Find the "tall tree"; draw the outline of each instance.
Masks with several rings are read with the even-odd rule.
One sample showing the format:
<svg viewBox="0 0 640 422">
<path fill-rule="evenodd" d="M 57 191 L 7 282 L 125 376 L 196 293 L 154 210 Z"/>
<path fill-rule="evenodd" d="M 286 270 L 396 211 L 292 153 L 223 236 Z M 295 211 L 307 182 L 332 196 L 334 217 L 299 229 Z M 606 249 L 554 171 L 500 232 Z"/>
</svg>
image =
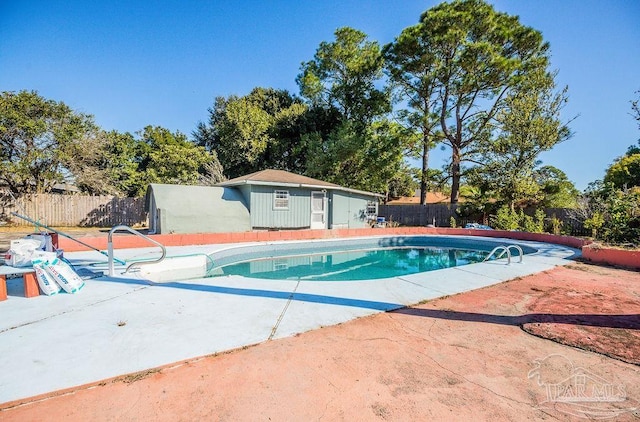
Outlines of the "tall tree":
<svg viewBox="0 0 640 422">
<path fill-rule="evenodd" d="M 617 159 L 615 161 L 607 170 L 604 179 L 604 183 L 611 183 L 615 188 L 620 189 L 633 188 L 631 187 L 640 186 L 640 153 L 633 154 L 628 154 Z"/>
<path fill-rule="evenodd" d="M 293 97 L 286 91 L 267 88 L 254 88 L 250 94 L 242 97 L 234 96 L 216 98 L 214 107 L 209 110 L 210 115 L 208 124 L 200 122 L 194 134 L 195 142 L 211 151 L 215 151 L 224 168 L 225 176 L 232 178 L 266 168 L 274 168 L 292 171 L 304 170 L 304 156 L 306 152 L 303 145 L 301 127 L 304 121 L 307 108 L 300 100 Z"/>
<path fill-rule="evenodd" d="M 88 169 L 94 174 L 100 174 L 105 178 L 101 183 L 95 182 L 87 186 L 83 186 L 83 190 L 92 193 L 105 193 L 135 197 L 145 194 L 148 183 L 192 184 L 213 184 L 223 180 L 220 169 L 220 165 L 215 152 L 211 152 L 187 139 L 185 135 L 179 132 L 174 132 L 158 126 L 148 126 L 135 134 L 113 131 L 100 133 L 101 147 L 98 159 L 93 161 Z"/>
<path fill-rule="evenodd" d="M 117 193 L 117 195 L 133 197 L 140 195 L 145 191 L 147 184 L 146 173 L 140 168 L 140 164 L 143 160 L 140 140 L 135 137 L 130 132 L 122 133 L 115 131 L 103 132 L 100 135 L 102 142 L 101 157 L 95 165 L 104 172 L 108 185 L 112 187 Z M 92 193 L 111 193 L 109 192 L 102 192 L 92 187 L 86 190 Z"/>
<path fill-rule="evenodd" d="M 548 53 L 548 44 L 544 42 L 541 33 L 520 23 L 518 17 L 498 12 L 490 5 L 481 0 L 457 0 L 450 3 L 443 3 L 428 10 L 421 17 L 419 27 L 422 37 L 429 40 L 428 46 L 437 64 L 437 97 L 439 104 L 436 108 L 440 113 L 440 127 L 444 136 L 444 141 L 451 149 L 451 203 L 457 203 L 462 172 L 461 164 L 469 159 L 479 143 L 491 137 L 493 129 L 492 120 L 505 106 L 505 100 L 509 93 L 515 90 L 533 73 L 539 73 L 547 68 L 549 62 Z"/>
<path fill-rule="evenodd" d="M 310 153 L 307 168 L 308 175 L 354 188 L 383 192 L 388 192 L 390 184 L 408 180 L 397 173 L 408 171 L 402 164 L 406 137 L 401 128 L 386 119 L 391 109 L 390 93 L 382 85 L 384 59 L 379 43 L 370 41 L 363 32 L 347 27 L 337 29 L 334 42 L 322 42 L 316 51 L 313 60 L 303 63 L 297 81 L 302 96 L 306 98 L 312 111 L 324 110 L 324 115 L 337 117 L 329 131 L 308 133 L 306 137 Z"/>
<path fill-rule="evenodd" d="M 123 163 L 127 157 L 117 153 L 109 154 L 110 142 L 112 133 L 108 133 L 98 130 L 94 135 L 70 143 L 63 149 L 65 166 L 70 172 L 67 178 L 82 192 L 94 195 L 123 195 L 122 187 L 118 182 L 126 177 L 130 177 L 131 171 L 136 171 L 135 167 L 131 170 L 123 166 L 119 167 L 117 163 Z"/>
<path fill-rule="evenodd" d="M 55 184 L 71 177 L 68 166 L 70 160 L 73 156 L 72 151 L 86 140 L 95 136 L 97 129 L 91 116 L 74 111 L 64 103 L 46 99 L 41 96 L 35 91 L 22 91 L 18 92 L 1 92 L 0 97 L 0 183 L 5 185 L 14 193 L 48 192 Z"/>
<path fill-rule="evenodd" d="M 338 130 L 333 132 L 326 141 L 312 136 L 307 165 L 307 172 L 309 176 L 357 189 L 382 193 L 388 193 L 392 181 L 398 190 L 407 190 L 399 183 L 410 183 L 410 178 L 402 178 L 402 173 L 408 174 L 408 170 L 403 164 L 403 141 L 402 128 L 396 124 L 383 119 L 368 126 L 365 133 L 361 134 L 347 122 L 340 126 Z"/>
<path fill-rule="evenodd" d="M 206 151 L 204 147 L 198 146 L 188 140 L 185 135 L 179 132 L 173 133 L 167 129 L 160 127 L 147 126 L 140 134 L 140 145 L 138 151 L 140 157 L 138 171 L 145 173 L 145 185 L 151 183 L 196 184 L 204 171 L 204 167 L 215 160 L 215 156 Z"/>
<path fill-rule="evenodd" d="M 334 42 L 322 42 L 316 51 L 314 59 L 302 64 L 297 80 L 301 94 L 313 105 L 337 109 L 344 121 L 349 121 L 356 131 L 363 132 L 371 122 L 390 111 L 390 99 L 388 93 L 376 86 L 383 75 L 382 71 L 384 61 L 379 44 L 368 40 L 366 34 L 353 28 L 344 27 L 336 30 Z"/>
<path fill-rule="evenodd" d="M 496 112 L 494 120 L 495 135 L 481 138 L 475 145 L 475 151 L 468 156 L 479 164 L 471 170 L 469 175 L 474 184 L 481 186 L 483 191 L 492 191 L 496 198 L 508 204 L 511 209 L 537 203 L 544 197 L 537 173 L 540 162 L 538 158 L 541 153 L 549 150 L 559 143 L 569 138 L 571 133 L 567 125 L 560 120 L 560 113 L 567 100 L 566 88 L 557 94 L 554 90 L 553 75 L 544 74 L 530 74 L 526 82 L 522 83 L 519 89 L 511 91 L 505 98 L 503 106 Z"/>
<path fill-rule="evenodd" d="M 421 158 L 420 187 L 420 204 L 425 205 L 429 181 L 429 170 L 428 163 L 430 150 L 441 141 L 441 134 L 437 131 L 440 120 L 439 103 L 436 97 L 438 85 L 437 74 L 438 62 L 435 50 L 431 44 L 430 34 L 423 27 L 423 23 L 404 29 L 394 42 L 385 46 L 383 51 L 386 59 L 386 67 L 396 93 L 397 101 L 405 107 L 398 110 L 398 117 L 411 134 L 407 137 L 410 154 Z"/>
<path fill-rule="evenodd" d="M 637 145 L 630 145 L 626 153 L 622 157 L 618 157 L 614 162 L 607 170 L 603 182 L 612 184 L 615 188 L 620 189 L 633 188 L 631 187 L 640 186 L 640 139 Z M 640 91 L 635 92 L 639 95 L 639 99 L 631 101 L 632 116 L 638 123 L 638 128 L 640 129 Z"/>
</svg>

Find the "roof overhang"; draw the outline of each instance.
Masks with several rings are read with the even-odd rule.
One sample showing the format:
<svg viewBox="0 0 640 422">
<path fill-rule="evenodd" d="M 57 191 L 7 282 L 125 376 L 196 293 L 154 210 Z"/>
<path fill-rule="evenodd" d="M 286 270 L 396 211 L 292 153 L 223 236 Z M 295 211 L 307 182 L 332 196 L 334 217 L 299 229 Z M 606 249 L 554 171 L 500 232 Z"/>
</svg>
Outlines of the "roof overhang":
<svg viewBox="0 0 640 422">
<path fill-rule="evenodd" d="M 244 181 L 228 182 L 222 182 L 217 184 L 217 186 L 226 187 L 235 187 L 245 185 L 270 186 L 277 187 L 302 188 L 313 189 L 319 189 L 339 191 L 381 198 L 385 198 L 385 195 L 364 191 L 333 185 L 328 185 L 296 183 L 271 182 L 265 181 L 242 180 Z"/>
</svg>

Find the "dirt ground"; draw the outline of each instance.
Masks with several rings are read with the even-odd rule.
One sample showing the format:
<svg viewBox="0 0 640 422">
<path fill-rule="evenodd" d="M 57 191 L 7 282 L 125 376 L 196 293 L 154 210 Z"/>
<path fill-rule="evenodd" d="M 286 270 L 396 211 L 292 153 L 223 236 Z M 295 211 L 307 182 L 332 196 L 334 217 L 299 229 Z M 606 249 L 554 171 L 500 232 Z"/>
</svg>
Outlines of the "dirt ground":
<svg viewBox="0 0 640 422">
<path fill-rule="evenodd" d="M 0 405 L 0 421 L 64 420 L 69 421 L 182 421 L 205 420 L 228 421 L 356 421 L 489 420 L 494 421 L 607 419 L 630 421 L 640 420 L 640 272 L 577 263 L 501 284 L 301 334 L 291 338 L 269 341 L 250 347 L 101 382 L 16 403 Z"/>
</svg>

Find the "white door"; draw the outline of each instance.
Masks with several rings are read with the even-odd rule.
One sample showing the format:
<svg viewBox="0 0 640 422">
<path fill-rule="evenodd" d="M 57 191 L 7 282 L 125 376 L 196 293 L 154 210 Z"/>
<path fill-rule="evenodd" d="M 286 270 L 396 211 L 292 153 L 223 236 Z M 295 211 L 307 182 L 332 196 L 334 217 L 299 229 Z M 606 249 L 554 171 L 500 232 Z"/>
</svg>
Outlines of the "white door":
<svg viewBox="0 0 640 422">
<path fill-rule="evenodd" d="M 311 220 L 310 229 L 326 229 L 326 201 L 325 192 L 317 192 L 311 192 Z"/>
</svg>

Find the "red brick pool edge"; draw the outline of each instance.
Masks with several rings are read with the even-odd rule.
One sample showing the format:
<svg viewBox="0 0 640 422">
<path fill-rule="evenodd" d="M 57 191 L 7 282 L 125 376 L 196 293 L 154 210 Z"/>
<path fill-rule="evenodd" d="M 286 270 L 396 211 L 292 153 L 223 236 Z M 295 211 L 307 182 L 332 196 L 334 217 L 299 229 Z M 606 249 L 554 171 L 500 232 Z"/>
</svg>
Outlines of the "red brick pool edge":
<svg viewBox="0 0 640 422">
<path fill-rule="evenodd" d="M 547 234 L 496 230 L 479 230 L 455 228 L 405 227 L 389 228 L 339 229 L 327 230 L 299 230 L 259 231 L 228 233 L 168 234 L 148 236 L 166 246 L 175 246 L 274 241 L 297 240 L 329 239 L 355 237 L 407 235 L 456 235 L 494 237 L 558 244 L 582 250 L 583 258 L 591 262 L 624 267 L 634 269 L 640 269 L 640 251 L 605 248 L 593 245 L 590 240 L 567 236 Z M 114 248 L 138 248 L 152 246 L 145 240 L 139 236 L 113 236 Z M 102 250 L 107 250 L 107 238 L 106 233 L 101 236 L 88 236 L 78 237 L 83 243 Z M 70 239 L 61 236 L 58 240 L 58 247 L 68 252 L 90 250 L 90 249 Z"/>
<path fill-rule="evenodd" d="M 640 250 L 629 250 L 599 246 L 594 244 L 582 246 L 582 255 L 584 259 L 591 262 L 623 267 L 633 269 L 640 269 Z"/>
</svg>

